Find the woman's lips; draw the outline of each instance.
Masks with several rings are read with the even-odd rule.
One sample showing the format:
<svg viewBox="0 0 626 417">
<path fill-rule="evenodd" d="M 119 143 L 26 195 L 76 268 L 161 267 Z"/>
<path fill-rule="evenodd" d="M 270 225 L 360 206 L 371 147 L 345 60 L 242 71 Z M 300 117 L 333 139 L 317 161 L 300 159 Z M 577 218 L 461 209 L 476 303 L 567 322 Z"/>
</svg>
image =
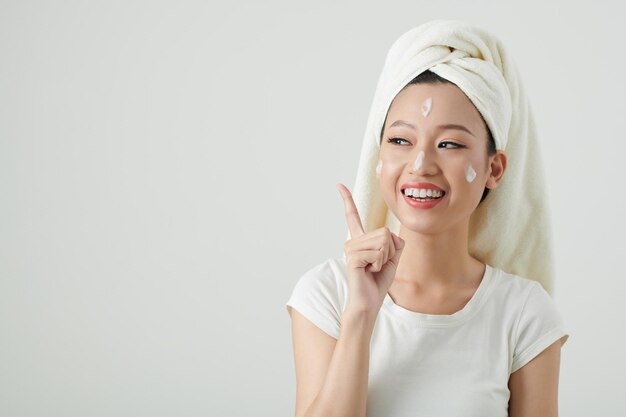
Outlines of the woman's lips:
<svg viewBox="0 0 626 417">
<path fill-rule="evenodd" d="M 411 181 L 404 183 L 401 187 L 402 191 L 407 188 L 429 189 L 441 191 L 445 191 L 440 187 L 434 184 L 425 182 L 415 182 Z"/>
</svg>

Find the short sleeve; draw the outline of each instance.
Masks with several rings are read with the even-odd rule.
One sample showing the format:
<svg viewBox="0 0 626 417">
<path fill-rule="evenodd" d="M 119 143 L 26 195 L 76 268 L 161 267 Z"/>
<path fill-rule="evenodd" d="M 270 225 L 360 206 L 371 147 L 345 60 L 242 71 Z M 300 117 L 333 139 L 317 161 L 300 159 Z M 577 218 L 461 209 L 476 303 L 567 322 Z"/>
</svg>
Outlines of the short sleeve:
<svg viewBox="0 0 626 417">
<path fill-rule="evenodd" d="M 338 284 L 332 268 L 331 269 L 327 261 L 305 272 L 298 280 L 286 305 L 287 310 L 289 314 L 288 307 L 292 307 L 326 333 L 336 339 L 339 338 L 341 315 L 341 308 Z"/>
<path fill-rule="evenodd" d="M 566 336 L 562 341 L 563 345 L 569 337 L 562 317 L 554 301 L 539 282 L 534 281 L 530 290 L 519 319 L 517 327 L 517 337 L 513 355 L 511 373 L 515 372 L 529 362 L 544 350 L 556 341 Z"/>
</svg>

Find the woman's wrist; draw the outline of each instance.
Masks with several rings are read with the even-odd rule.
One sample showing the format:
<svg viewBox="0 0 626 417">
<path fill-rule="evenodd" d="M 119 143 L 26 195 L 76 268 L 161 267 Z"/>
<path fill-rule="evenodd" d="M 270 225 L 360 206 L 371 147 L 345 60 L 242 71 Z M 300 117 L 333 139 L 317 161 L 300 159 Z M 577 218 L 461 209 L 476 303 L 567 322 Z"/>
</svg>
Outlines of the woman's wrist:
<svg viewBox="0 0 626 417">
<path fill-rule="evenodd" d="M 379 310 L 372 309 L 368 308 L 358 308 L 349 306 L 343 313 L 341 322 L 342 326 L 347 325 L 364 326 L 373 328 L 375 324 L 378 313 Z"/>
</svg>

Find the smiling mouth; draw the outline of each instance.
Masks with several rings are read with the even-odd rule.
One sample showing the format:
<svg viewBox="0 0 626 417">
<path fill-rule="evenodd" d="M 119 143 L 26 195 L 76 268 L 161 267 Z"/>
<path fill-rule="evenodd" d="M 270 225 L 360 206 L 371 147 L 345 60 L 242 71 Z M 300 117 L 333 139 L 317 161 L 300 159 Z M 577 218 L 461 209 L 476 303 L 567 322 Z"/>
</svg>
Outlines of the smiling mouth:
<svg viewBox="0 0 626 417">
<path fill-rule="evenodd" d="M 410 198 L 416 201 L 423 202 L 432 201 L 440 199 L 444 197 L 446 193 L 443 191 L 441 191 L 441 195 L 437 196 L 429 196 L 419 197 L 412 195 L 410 195 L 406 194 L 405 190 L 402 190 L 402 194 L 406 197 Z"/>
</svg>

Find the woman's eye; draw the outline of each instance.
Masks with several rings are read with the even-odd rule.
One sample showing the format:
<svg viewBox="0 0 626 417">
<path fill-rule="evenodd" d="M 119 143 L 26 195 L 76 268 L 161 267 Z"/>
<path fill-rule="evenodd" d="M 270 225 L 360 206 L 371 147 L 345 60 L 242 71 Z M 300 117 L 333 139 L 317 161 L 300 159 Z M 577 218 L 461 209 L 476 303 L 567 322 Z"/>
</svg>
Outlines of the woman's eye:
<svg viewBox="0 0 626 417">
<path fill-rule="evenodd" d="M 403 141 L 409 143 L 407 140 L 399 138 L 390 138 L 386 141 L 389 143 L 393 143 L 398 144 L 397 140 L 398 141 Z"/>
<path fill-rule="evenodd" d="M 456 148 L 462 148 L 465 146 L 455 143 L 456 142 L 445 141 L 443 142 L 441 142 L 440 145 L 450 144 L 454 146 Z M 445 146 L 445 148 L 450 148 L 447 146 Z"/>
<path fill-rule="evenodd" d="M 441 145 L 444 145 L 443 147 L 447 149 L 464 148 L 465 146 L 454 142 L 448 141 L 444 141 L 439 144 L 441 148 Z M 399 145 L 403 144 L 398 142 L 402 141 L 405 142 L 409 144 L 411 143 L 405 139 L 393 137 L 395 138 L 390 138 L 386 141 L 389 143 L 393 143 Z M 454 147 L 450 148 L 450 146 L 446 146 L 444 146 L 446 145 L 451 145 Z"/>
</svg>

